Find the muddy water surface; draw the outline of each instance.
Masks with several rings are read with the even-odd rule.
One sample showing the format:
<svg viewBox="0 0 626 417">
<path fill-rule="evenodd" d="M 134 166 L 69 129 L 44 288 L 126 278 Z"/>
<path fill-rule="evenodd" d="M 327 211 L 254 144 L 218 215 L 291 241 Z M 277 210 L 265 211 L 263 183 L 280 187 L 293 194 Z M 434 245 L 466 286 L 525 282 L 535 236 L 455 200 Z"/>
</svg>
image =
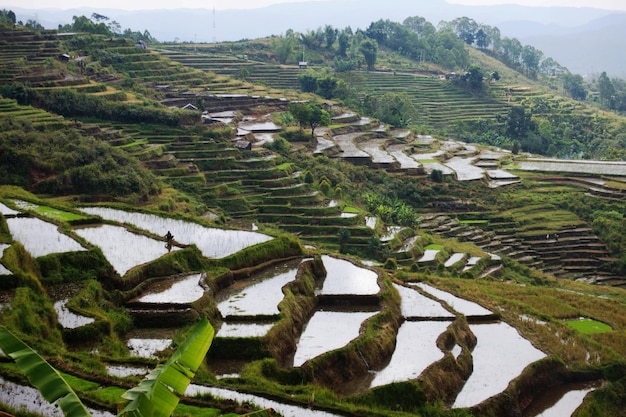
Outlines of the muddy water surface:
<svg viewBox="0 0 626 417">
<path fill-rule="evenodd" d="M 125 227 L 109 225 L 104 224 L 96 227 L 90 227 L 75 229 L 76 233 L 94 245 L 100 247 L 104 255 L 109 262 L 120 275 L 124 275 L 132 268 L 141 264 L 152 261 L 170 252 L 165 246 L 164 242 L 155 240 L 142 235 L 129 232 Z M 170 250 L 176 250 L 179 248 L 174 247 Z"/>
<path fill-rule="evenodd" d="M 324 255 L 322 259 L 327 272 L 320 294 L 325 295 L 370 295 L 377 294 L 380 290 L 377 281 L 378 276 L 376 272 L 366 268 L 360 267 L 348 261 Z"/>
<path fill-rule="evenodd" d="M 376 314 L 372 312 L 338 312 L 318 311 L 312 317 L 306 326 L 299 340 L 294 357 L 293 366 L 296 367 L 300 366 L 306 361 L 324 353 L 344 346 L 359 335 L 360 327 L 364 321 Z"/>
<path fill-rule="evenodd" d="M 10 218 L 6 219 L 11 234 L 14 240 L 19 241 L 33 257 L 45 256 L 53 253 L 57 253 L 79 251 L 85 250 L 77 241 L 59 232 L 56 225 L 41 220 L 37 218 Z"/>
<path fill-rule="evenodd" d="M 528 365 L 545 357 L 544 353 L 537 349 L 527 340 L 520 336 L 516 329 L 505 323 L 494 323 L 470 325 L 470 329 L 477 336 L 477 344 L 472 352 L 473 360 L 473 372 L 454 402 L 453 407 L 458 408 L 471 407 L 478 404 L 494 395 L 498 394 L 506 388 L 510 381 L 519 376 Z"/>
<path fill-rule="evenodd" d="M 164 236 L 169 230 L 174 236 L 175 241 L 185 244 L 195 244 L 202 252 L 204 256 L 211 258 L 221 258 L 235 253 L 247 247 L 270 240 L 273 238 L 260 233 L 236 230 L 228 230 L 205 227 L 195 223 L 148 214 L 132 212 L 100 207 L 90 207 L 81 209 L 87 213 L 122 223 L 129 223 L 160 236 Z"/>
</svg>

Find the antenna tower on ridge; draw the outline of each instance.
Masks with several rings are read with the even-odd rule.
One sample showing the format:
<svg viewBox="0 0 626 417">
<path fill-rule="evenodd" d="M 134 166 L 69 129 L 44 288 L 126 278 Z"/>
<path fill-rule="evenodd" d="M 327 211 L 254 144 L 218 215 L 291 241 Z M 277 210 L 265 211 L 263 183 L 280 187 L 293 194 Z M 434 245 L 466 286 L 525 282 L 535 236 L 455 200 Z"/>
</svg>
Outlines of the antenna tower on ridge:
<svg viewBox="0 0 626 417">
<path fill-rule="evenodd" d="M 213 43 L 216 43 L 216 17 L 215 6 L 213 6 L 213 40 L 212 38 Z"/>
</svg>

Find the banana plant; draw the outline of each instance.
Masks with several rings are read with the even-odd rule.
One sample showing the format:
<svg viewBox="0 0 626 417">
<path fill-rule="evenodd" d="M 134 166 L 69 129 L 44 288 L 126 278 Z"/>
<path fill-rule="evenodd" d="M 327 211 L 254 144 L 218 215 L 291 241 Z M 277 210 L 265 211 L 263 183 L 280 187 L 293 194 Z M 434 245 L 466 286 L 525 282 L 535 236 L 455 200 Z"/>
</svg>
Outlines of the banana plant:
<svg viewBox="0 0 626 417">
<path fill-rule="evenodd" d="M 184 392 L 204 358 L 214 337 L 214 329 L 205 317 L 192 330 L 189 336 L 166 363 L 158 366 L 136 387 L 129 390 L 121 396 L 126 400 L 118 416 L 123 417 L 170 417 Z M 51 403 L 57 402 L 66 417 L 92 417 L 87 409 L 62 375 L 31 348 L 3 326 L 0 326 L 0 349 L 15 361 L 18 366 L 27 376 L 34 387 L 38 389 L 44 398 Z"/>
</svg>

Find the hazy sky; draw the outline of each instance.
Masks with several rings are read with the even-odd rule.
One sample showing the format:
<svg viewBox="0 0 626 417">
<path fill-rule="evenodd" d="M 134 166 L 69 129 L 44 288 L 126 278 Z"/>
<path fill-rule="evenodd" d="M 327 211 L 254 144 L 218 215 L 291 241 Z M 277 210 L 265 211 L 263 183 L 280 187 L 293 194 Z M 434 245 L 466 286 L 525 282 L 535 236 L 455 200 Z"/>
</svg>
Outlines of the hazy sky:
<svg viewBox="0 0 626 417">
<path fill-rule="evenodd" d="M 242 9 L 263 7 L 271 4 L 310 1 L 331 1 L 329 0 L 230 0 L 226 1 L 216 0 L 93 0 L 0 0 L 0 8 L 12 7 L 35 8 L 57 8 L 64 9 L 75 8 L 83 6 L 104 9 L 132 9 L 136 10 L 155 9 L 187 8 L 226 9 Z M 626 11 L 626 0 L 620 0 L 448 0 L 449 3 L 472 5 L 516 4 L 532 6 L 559 6 L 590 7 Z M 412 3 L 413 0 L 407 0 L 407 4 Z"/>
</svg>

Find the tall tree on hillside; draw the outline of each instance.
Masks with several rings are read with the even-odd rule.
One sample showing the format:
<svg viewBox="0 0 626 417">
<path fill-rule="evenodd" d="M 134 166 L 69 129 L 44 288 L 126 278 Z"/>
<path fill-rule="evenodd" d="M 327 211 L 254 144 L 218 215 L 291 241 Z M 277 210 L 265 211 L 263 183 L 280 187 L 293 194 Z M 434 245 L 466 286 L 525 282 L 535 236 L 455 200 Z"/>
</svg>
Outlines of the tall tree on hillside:
<svg viewBox="0 0 626 417">
<path fill-rule="evenodd" d="M 406 127 L 417 122 L 418 112 L 407 93 L 386 93 L 378 102 L 376 111 L 374 113 L 377 118 L 386 123 L 401 128 Z"/>
<path fill-rule="evenodd" d="M 505 37 L 502 41 L 502 51 L 504 60 L 506 64 L 511 65 L 515 65 L 520 64 L 521 60 L 521 56 L 523 47 L 521 43 L 518 39 Z"/>
<path fill-rule="evenodd" d="M 575 100 L 582 101 L 586 99 L 587 95 L 587 91 L 584 86 L 584 81 L 582 75 L 576 74 L 566 73 L 563 77 L 563 87 L 566 92 Z"/>
<path fill-rule="evenodd" d="M 359 50 L 363 56 L 368 70 L 373 70 L 377 59 L 378 47 L 377 42 L 373 39 L 364 39 L 359 46 Z"/>
<path fill-rule="evenodd" d="M 530 45 L 525 45 L 522 50 L 522 62 L 527 72 L 527 75 L 534 78 L 539 71 L 539 67 L 544 53 Z"/>
<path fill-rule="evenodd" d="M 281 64 L 287 63 L 294 53 L 294 49 L 297 41 L 293 36 L 280 36 L 273 39 L 272 49 L 275 56 Z"/>
<path fill-rule="evenodd" d="M 616 91 L 613 84 L 609 78 L 606 72 L 602 72 L 597 82 L 598 86 L 600 102 L 604 105 L 610 108 L 614 108 L 615 96 Z"/>
<path fill-rule="evenodd" d="M 475 36 L 476 42 L 477 47 L 481 49 L 486 49 L 490 44 L 491 43 L 487 33 L 483 28 L 481 28 L 476 32 Z"/>
<path fill-rule="evenodd" d="M 16 17 L 15 13 L 11 10 L 8 10 L 4 9 L 0 11 L 0 27 L 11 28 L 16 24 Z"/>
<path fill-rule="evenodd" d="M 324 31 L 326 43 L 326 49 L 332 49 L 333 46 L 338 36 L 338 30 L 334 28 L 330 25 L 326 25 Z"/>
<path fill-rule="evenodd" d="M 483 86 L 483 82 L 485 74 L 481 68 L 477 66 L 471 66 L 464 75 L 462 79 L 466 83 L 468 88 L 473 91 L 477 92 L 482 90 Z"/>
<path fill-rule="evenodd" d="M 315 129 L 319 126 L 327 126 L 330 122 L 330 116 L 328 112 L 322 109 L 320 104 L 312 102 L 294 102 L 289 104 L 289 111 L 298 122 L 302 130 L 305 125 L 311 128 L 311 138 L 315 138 Z"/>
<path fill-rule="evenodd" d="M 412 31 L 417 34 L 420 39 L 435 35 L 437 31 L 435 27 L 423 17 L 416 16 L 407 18 L 403 21 L 403 25 Z"/>
<path fill-rule="evenodd" d="M 347 27 L 341 31 L 338 35 L 338 48 L 337 53 L 340 57 L 344 57 L 347 55 L 347 51 L 350 46 L 350 43 L 353 35 L 351 27 Z"/>
</svg>

